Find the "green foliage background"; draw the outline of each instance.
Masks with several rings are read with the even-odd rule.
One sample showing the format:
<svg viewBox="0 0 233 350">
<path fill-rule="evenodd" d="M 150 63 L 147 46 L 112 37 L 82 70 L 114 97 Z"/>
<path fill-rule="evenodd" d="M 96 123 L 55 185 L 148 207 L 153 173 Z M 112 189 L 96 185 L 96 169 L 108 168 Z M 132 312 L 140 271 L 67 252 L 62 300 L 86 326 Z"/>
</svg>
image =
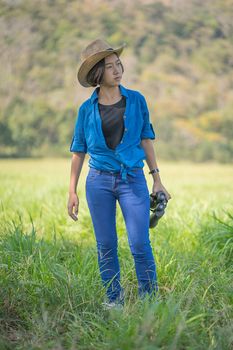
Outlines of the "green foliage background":
<svg viewBox="0 0 233 350">
<path fill-rule="evenodd" d="M 183 159 L 194 161 L 215 160 L 221 162 L 232 162 L 233 146 L 233 27 L 232 23 L 233 7 L 233 0 L 148 1 L 136 0 L 132 1 L 48 0 L 35 1 L 27 0 L 0 0 L 1 51 L 0 120 L 0 157 L 70 156 L 69 149 L 78 107 L 92 93 L 92 89 L 84 89 L 77 83 L 76 76 L 81 50 L 91 41 L 99 37 L 106 39 L 115 47 L 126 41 L 127 47 L 122 55 L 122 59 L 125 69 L 122 85 L 132 89 L 140 90 L 147 99 L 152 121 L 157 135 L 156 148 L 161 158 L 174 160 Z"/>
</svg>

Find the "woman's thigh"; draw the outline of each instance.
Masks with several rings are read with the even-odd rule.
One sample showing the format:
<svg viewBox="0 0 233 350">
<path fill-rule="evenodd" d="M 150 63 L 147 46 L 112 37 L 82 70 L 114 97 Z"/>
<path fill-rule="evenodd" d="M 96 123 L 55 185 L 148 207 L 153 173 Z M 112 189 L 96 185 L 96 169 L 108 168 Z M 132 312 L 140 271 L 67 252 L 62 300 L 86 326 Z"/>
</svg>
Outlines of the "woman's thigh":
<svg viewBox="0 0 233 350">
<path fill-rule="evenodd" d="M 107 247 L 111 247 L 115 244 L 117 240 L 116 225 L 116 199 L 114 194 L 112 190 L 112 177 L 110 176 L 91 169 L 88 174 L 86 181 L 86 197 L 92 220 L 97 242 Z"/>
<path fill-rule="evenodd" d="M 150 242 L 149 237 L 149 230 L 150 208 L 150 200 L 149 193 L 146 180 L 144 174 L 143 170 L 137 172 L 135 177 L 128 176 L 128 183 L 124 184 L 122 183 L 119 187 L 119 202 L 124 218 L 127 230 L 129 243 L 132 248 L 138 252 L 146 248 Z"/>
</svg>

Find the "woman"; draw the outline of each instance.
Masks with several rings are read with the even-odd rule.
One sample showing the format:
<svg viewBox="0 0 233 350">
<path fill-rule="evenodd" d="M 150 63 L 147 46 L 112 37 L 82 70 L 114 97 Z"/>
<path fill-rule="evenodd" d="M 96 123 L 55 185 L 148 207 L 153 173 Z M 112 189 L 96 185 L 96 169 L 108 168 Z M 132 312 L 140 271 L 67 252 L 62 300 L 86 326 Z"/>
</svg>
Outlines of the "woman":
<svg viewBox="0 0 233 350">
<path fill-rule="evenodd" d="M 127 230 L 129 244 L 134 260 L 138 284 L 138 293 L 140 298 L 148 293 L 150 297 L 155 294 L 158 289 L 157 283 L 156 268 L 149 237 L 150 197 L 143 169 L 145 158 L 154 180 L 152 192 L 164 191 L 168 200 L 172 198 L 161 183 L 152 141 L 156 137 L 149 119 L 149 114 L 145 98 L 140 92 L 123 87 L 120 83 L 124 69 L 120 57 L 125 45 L 115 49 L 111 48 L 109 44 L 103 40 L 97 39 L 89 44 L 83 51 L 81 56 L 82 62 L 77 75 L 79 83 L 85 87 L 97 87 L 90 97 L 85 101 L 79 109 L 70 150 L 73 154 L 72 158 L 68 207 L 68 213 L 73 220 L 77 220 L 79 201 L 76 191 L 79 178 L 86 153 L 90 155 L 89 165 L 90 169 L 86 181 L 86 197 L 93 224 L 97 247 L 98 263 L 102 282 L 106 289 L 107 300 L 105 306 L 110 307 L 124 304 L 124 291 L 120 282 L 120 270 L 117 252 L 116 212 L 116 201 L 118 201 L 122 211 Z"/>
</svg>

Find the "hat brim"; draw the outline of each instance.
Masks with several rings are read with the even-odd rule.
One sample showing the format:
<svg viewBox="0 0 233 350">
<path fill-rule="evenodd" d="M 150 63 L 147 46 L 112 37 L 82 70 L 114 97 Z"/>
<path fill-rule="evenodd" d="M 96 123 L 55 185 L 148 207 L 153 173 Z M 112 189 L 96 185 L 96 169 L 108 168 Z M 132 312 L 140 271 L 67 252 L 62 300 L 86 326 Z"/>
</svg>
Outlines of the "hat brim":
<svg viewBox="0 0 233 350">
<path fill-rule="evenodd" d="M 119 57 L 126 45 L 125 42 L 122 46 L 116 49 L 111 50 L 107 50 L 101 51 L 87 58 L 81 65 L 77 73 L 77 78 L 80 84 L 85 87 L 91 87 L 91 85 L 87 82 L 86 78 L 89 72 L 99 61 L 108 56 L 114 53 L 117 53 Z"/>
</svg>

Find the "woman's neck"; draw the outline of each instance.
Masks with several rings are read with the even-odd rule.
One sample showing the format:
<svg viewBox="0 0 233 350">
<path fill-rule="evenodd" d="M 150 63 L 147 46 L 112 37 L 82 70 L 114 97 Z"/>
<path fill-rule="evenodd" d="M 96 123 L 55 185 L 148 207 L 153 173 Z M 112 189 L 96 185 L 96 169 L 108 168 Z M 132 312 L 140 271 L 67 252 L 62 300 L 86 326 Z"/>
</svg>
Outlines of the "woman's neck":
<svg viewBox="0 0 233 350">
<path fill-rule="evenodd" d="M 121 94 L 119 86 L 110 87 L 100 86 L 99 92 L 98 95 L 98 99 L 100 103 L 108 104 L 112 104 L 119 101 L 121 98 Z"/>
</svg>

